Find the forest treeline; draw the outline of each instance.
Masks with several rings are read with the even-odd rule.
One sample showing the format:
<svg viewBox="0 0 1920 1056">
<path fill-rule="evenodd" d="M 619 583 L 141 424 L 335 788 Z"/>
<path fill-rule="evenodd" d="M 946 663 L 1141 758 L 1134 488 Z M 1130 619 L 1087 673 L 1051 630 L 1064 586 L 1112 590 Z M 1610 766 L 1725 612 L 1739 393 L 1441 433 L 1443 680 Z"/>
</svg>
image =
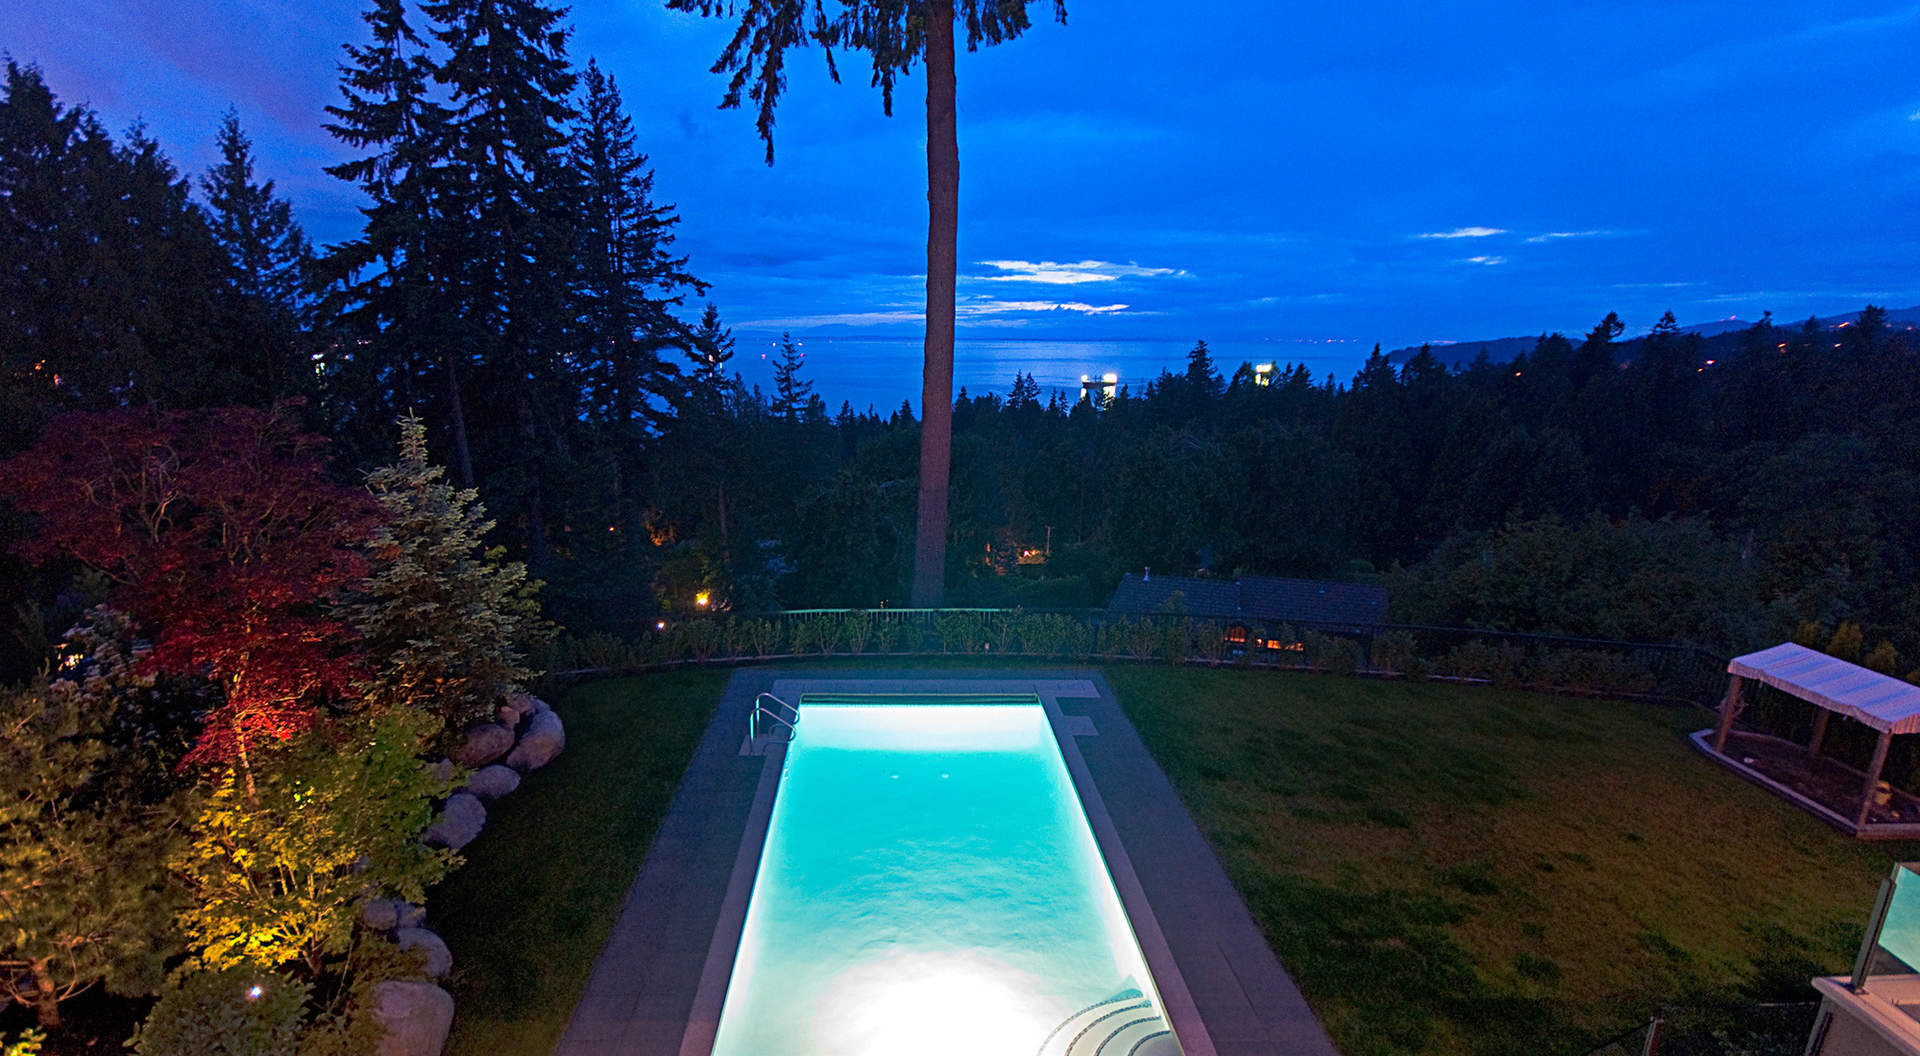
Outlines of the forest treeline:
<svg viewBox="0 0 1920 1056">
<path fill-rule="evenodd" d="M 796 341 L 783 344 L 772 392 L 745 386 L 729 366 L 733 340 L 691 262 L 673 248 L 680 217 L 656 183 L 612 76 L 568 56 L 561 11 L 521 0 L 492 6 L 513 16 L 478 26 L 467 4 L 373 0 L 368 42 L 347 48 L 328 128 L 354 155 L 330 171 L 365 195 L 361 230 L 340 244 L 315 248 L 262 173 L 235 118 L 216 131 L 223 159 L 206 174 L 183 175 L 140 127 L 115 137 L 87 108 L 63 104 L 34 67 L 8 63 L 0 126 L 0 457 L 25 449 L 69 412 L 277 405 L 330 442 L 333 473 L 346 482 L 390 457 L 394 419 L 418 413 L 456 484 L 476 486 L 498 523 L 492 537 L 542 579 L 548 614 L 576 630 L 644 628 L 661 612 L 731 609 L 904 605 L 912 557 L 919 429 L 912 409 L 832 408 L 816 395 Z M 1015 377 L 1004 394 L 959 394 L 954 409 L 948 604 L 1034 607 L 1101 605 L 1122 571 L 1320 576 L 1385 582 L 1395 620 L 1695 643 L 1726 650 L 1776 641 L 1804 623 L 1854 622 L 1920 663 L 1920 517 L 1920 379 L 1913 336 L 1872 308 L 1840 330 L 1767 321 L 1710 339 L 1678 331 L 1671 314 L 1636 340 L 1612 314 L 1583 336 L 1545 335 L 1521 358 L 1446 369 L 1429 353 L 1397 366 L 1376 353 L 1351 379 L 1216 363 L 1201 342 L 1182 371 L 1093 402 Z M 64 584 L 11 559 L 0 574 L 10 598 L 51 599 Z"/>
</svg>

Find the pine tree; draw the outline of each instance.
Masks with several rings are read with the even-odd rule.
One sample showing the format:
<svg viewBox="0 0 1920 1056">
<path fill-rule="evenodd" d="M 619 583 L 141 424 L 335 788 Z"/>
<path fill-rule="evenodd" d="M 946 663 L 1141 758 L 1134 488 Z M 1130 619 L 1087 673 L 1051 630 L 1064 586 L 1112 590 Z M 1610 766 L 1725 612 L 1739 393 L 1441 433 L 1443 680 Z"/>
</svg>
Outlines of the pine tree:
<svg viewBox="0 0 1920 1056">
<path fill-rule="evenodd" d="M 694 332 L 690 357 L 694 362 L 694 379 L 697 388 L 717 393 L 724 384 L 726 365 L 733 356 L 735 342 L 731 330 L 722 325 L 719 311 L 714 303 L 709 301 Z"/>
<path fill-rule="evenodd" d="M 800 371 L 804 364 L 805 353 L 801 349 L 800 343 L 793 340 L 789 332 L 783 332 L 779 343 L 777 357 L 774 363 L 775 397 L 772 403 L 772 412 L 789 422 L 797 421 L 812 397 L 812 381 L 800 379 Z"/>
<path fill-rule="evenodd" d="M 1016 38 L 1029 28 L 1028 0 L 845 0 L 830 18 L 821 2 L 754 0 L 739 6 L 729 0 L 666 0 L 670 9 L 731 17 L 738 11 L 739 25 L 712 69 L 733 74 L 721 106 L 738 107 L 744 96 L 758 105 L 757 126 L 772 164 L 774 112 L 785 85 L 786 49 L 816 44 L 826 49 L 830 76 L 839 79 L 831 54 L 834 47 L 867 52 L 872 58 L 872 82 L 882 90 L 883 108 L 891 115 L 894 84 L 914 63 L 925 60 L 929 227 L 918 511 L 911 604 L 917 607 L 938 607 L 944 598 L 952 437 L 951 418 L 959 189 L 954 40 L 954 21 L 964 20 L 968 50 Z M 1065 23 L 1065 0 L 1053 0 L 1055 16 Z"/>
<path fill-rule="evenodd" d="M 235 110 L 227 111 L 217 137 L 222 159 L 202 177 L 213 238 L 228 258 L 226 281 L 235 300 L 235 324 L 243 358 L 225 373 L 237 387 L 245 378 L 253 391 L 237 393 L 238 402 L 261 403 L 301 392 L 312 371 L 303 369 L 301 335 L 311 250 L 299 225 L 293 220 L 290 203 L 274 197 L 274 182 L 254 183 L 251 142 L 242 130 Z"/>
<path fill-rule="evenodd" d="M 154 405 L 180 407 L 232 400 L 215 366 L 233 357 L 229 336 L 221 325 L 223 259 L 184 178 L 138 124 L 116 145 L 89 110 L 60 106 L 38 70 L 7 61 L 0 105 L 0 262 L 0 393 L 0 442 L 15 450 L 40 425 L 62 410 Z"/>
<path fill-rule="evenodd" d="M 1222 393 L 1223 384 L 1205 341 L 1200 339 L 1188 354 L 1188 364 L 1183 378 L 1189 398 L 1203 404 Z"/>
<path fill-rule="evenodd" d="M 529 644 L 542 633 L 534 590 L 522 563 L 505 561 L 482 541 L 493 526 L 473 489 L 457 489 L 443 481 L 444 469 L 429 463 L 423 422 L 411 416 L 400 420 L 399 461 L 370 473 L 367 485 L 387 513 L 370 540 L 369 577 L 351 616 L 369 656 L 371 675 L 362 688 L 363 700 L 376 711 L 417 710 L 430 715 L 445 732 L 458 736 L 470 723 L 491 720 L 503 698 L 533 677 L 524 657 Z"/>
<path fill-rule="evenodd" d="M 660 359 L 660 349 L 673 344 L 691 353 L 697 347 L 694 337 L 675 315 L 686 290 L 701 292 L 706 287 L 687 272 L 685 258 L 670 253 L 678 218 L 671 206 L 653 202 L 654 177 L 645 154 L 639 151 L 615 81 L 590 60 L 584 76 L 586 95 L 570 149 L 568 169 L 578 201 L 575 311 L 589 401 L 587 418 L 597 424 L 613 474 L 612 489 L 630 558 L 638 558 L 644 539 L 643 456 L 678 390 L 678 369 Z"/>
<path fill-rule="evenodd" d="M 464 392 L 471 370 L 467 328 L 456 293 L 454 241 L 447 188 L 456 180 L 445 159 L 448 113 L 430 94 L 434 69 L 424 42 L 409 22 L 404 0 L 372 0 L 362 17 L 371 31 L 371 44 L 346 46 L 347 61 L 341 65 L 341 104 L 326 108 L 334 120 L 325 127 L 337 139 L 365 156 L 326 169 L 329 174 L 355 185 L 368 199 L 361 236 L 327 249 L 322 268 L 331 285 L 322 306 L 339 339 L 324 361 L 329 385 L 326 413 L 350 435 L 378 436 L 402 409 L 418 409 L 447 424 L 455 477 L 466 487 L 475 483 Z"/>
<path fill-rule="evenodd" d="M 571 328 L 567 310 L 575 236 L 571 180 L 566 170 L 567 127 L 577 114 L 570 101 L 577 79 L 567 60 L 563 10 L 528 0 L 434 0 L 420 6 L 445 57 L 433 74 L 447 94 L 447 162 L 460 179 L 441 191 L 450 218 L 448 242 L 457 254 L 457 279 L 466 346 L 477 351 L 476 422 L 487 426 L 474 445 L 496 503 L 517 507 L 529 565 L 537 572 L 548 557 L 548 482 L 557 442 L 579 420 L 581 383 L 571 368 L 566 344 Z"/>
</svg>

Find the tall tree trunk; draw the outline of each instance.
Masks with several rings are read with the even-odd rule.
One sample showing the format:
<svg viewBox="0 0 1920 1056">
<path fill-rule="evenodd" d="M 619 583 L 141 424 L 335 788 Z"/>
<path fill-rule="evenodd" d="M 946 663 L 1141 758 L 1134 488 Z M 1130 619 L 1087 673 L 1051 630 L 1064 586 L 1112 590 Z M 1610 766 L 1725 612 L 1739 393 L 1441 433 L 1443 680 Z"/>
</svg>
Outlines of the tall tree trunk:
<svg viewBox="0 0 1920 1056">
<path fill-rule="evenodd" d="M 58 990 L 52 977 L 50 961 L 44 959 L 31 962 L 29 967 L 35 986 L 34 1004 L 38 1025 L 49 1030 L 55 1030 L 63 1026 L 58 1001 Z"/>
<path fill-rule="evenodd" d="M 462 488 L 474 488 L 474 478 L 460 382 L 457 371 L 457 359 L 451 352 L 442 354 L 447 378 L 451 425 L 453 434 L 453 460 L 456 477 Z"/>
<path fill-rule="evenodd" d="M 943 604 L 951 441 L 953 351 L 955 320 L 959 173 L 952 0 L 930 0 L 926 3 L 927 149 L 929 223 L 918 516 L 911 604 L 921 609 Z"/>
<path fill-rule="evenodd" d="M 528 542 L 527 568 L 537 574 L 545 570 L 549 555 L 543 486 L 543 455 L 532 409 L 523 391 L 516 398 L 520 434 L 523 445 L 524 499 L 527 520 Z"/>
</svg>

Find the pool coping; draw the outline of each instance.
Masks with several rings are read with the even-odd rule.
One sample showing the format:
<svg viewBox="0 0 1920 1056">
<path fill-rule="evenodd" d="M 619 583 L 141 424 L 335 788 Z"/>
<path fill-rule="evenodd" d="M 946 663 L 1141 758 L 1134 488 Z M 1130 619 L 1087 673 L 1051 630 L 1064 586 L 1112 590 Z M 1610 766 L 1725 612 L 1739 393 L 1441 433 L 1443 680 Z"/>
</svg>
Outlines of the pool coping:
<svg viewBox="0 0 1920 1056">
<path fill-rule="evenodd" d="M 784 745 L 770 745 L 765 755 L 742 755 L 749 711 L 761 691 L 788 697 L 820 692 L 1019 693 L 1039 696 L 1098 844 L 1170 1019 L 1188 1056 L 1252 1056 L 1271 1053 L 1338 1056 L 1331 1041 L 1269 948 L 1246 906 L 1097 671 L 1086 669 L 930 673 L 901 670 L 822 673 L 788 668 L 754 668 L 735 671 L 555 1052 L 560 1056 L 709 1056 L 785 759 Z M 1111 811 L 1103 784 L 1129 809 Z"/>
</svg>

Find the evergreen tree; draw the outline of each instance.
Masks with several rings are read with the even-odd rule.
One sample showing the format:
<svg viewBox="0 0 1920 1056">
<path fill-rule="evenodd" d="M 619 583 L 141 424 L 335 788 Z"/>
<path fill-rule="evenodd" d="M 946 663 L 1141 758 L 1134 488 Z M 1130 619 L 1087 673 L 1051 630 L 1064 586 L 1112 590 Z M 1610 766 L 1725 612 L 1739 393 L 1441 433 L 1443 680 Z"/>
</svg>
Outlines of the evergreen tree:
<svg viewBox="0 0 1920 1056">
<path fill-rule="evenodd" d="M 338 140 L 366 154 L 325 171 L 356 186 L 368 200 L 361 236 L 327 249 L 323 270 L 331 284 L 323 306 L 338 336 L 324 363 L 329 383 L 327 413 L 349 436 L 378 437 L 402 410 L 417 409 L 447 424 L 455 478 L 467 487 L 475 484 L 464 389 L 472 371 L 465 345 L 471 335 L 455 294 L 452 202 L 445 190 L 455 181 L 445 159 L 448 115 L 430 95 L 434 69 L 424 42 L 408 21 L 405 0 L 372 0 L 362 17 L 371 31 L 371 44 L 345 46 L 347 61 L 341 65 L 341 104 L 326 108 L 334 120 L 325 127 Z"/>
<path fill-rule="evenodd" d="M 725 382 L 724 369 L 733 356 L 735 342 L 730 329 L 723 326 L 717 306 L 709 300 L 694 333 L 689 354 L 694 363 L 694 378 L 697 388 L 717 392 Z"/>
<path fill-rule="evenodd" d="M 1196 401 L 1196 406 L 1203 406 L 1222 393 L 1223 383 L 1205 341 L 1200 339 L 1188 354 L 1188 361 L 1183 380 L 1189 399 Z"/>
<path fill-rule="evenodd" d="M 911 604 L 917 607 L 939 607 L 944 595 L 952 439 L 951 420 L 959 187 L 954 44 L 955 17 L 965 20 L 968 50 L 1016 38 L 1029 28 L 1028 0 L 846 0 L 830 18 L 820 0 L 811 3 L 754 0 L 739 6 L 739 27 L 714 65 L 715 72 L 733 72 L 722 106 L 738 107 L 744 94 L 758 105 L 757 129 L 766 145 L 766 160 L 772 164 L 774 112 L 785 85 L 786 49 L 816 43 L 827 50 L 829 73 L 839 79 L 830 51 L 837 46 L 870 54 L 873 83 L 881 89 L 884 109 L 890 115 L 895 81 L 918 61 L 925 61 L 929 229 L 918 509 Z M 737 6 L 729 0 L 668 0 L 669 9 L 732 16 Z M 1065 23 L 1065 0 L 1053 0 L 1056 17 Z"/>
<path fill-rule="evenodd" d="M 702 291 L 706 288 L 687 272 L 685 258 L 670 254 L 678 219 L 671 207 L 653 202 L 654 176 L 638 148 L 615 81 L 591 61 L 586 70 L 584 108 L 570 148 L 570 173 L 579 199 L 575 299 L 590 419 L 600 426 L 613 472 L 612 490 L 632 560 L 645 537 L 642 455 L 676 391 L 677 369 L 659 357 L 660 348 L 675 344 L 692 354 L 697 340 L 675 316 L 685 290 Z"/>
<path fill-rule="evenodd" d="M 526 649 L 540 628 L 533 588 L 521 563 L 504 561 L 482 541 L 493 526 L 473 489 L 457 489 L 443 481 L 444 469 L 429 463 L 424 424 L 413 416 L 400 420 L 399 461 L 370 473 L 367 484 L 386 513 L 369 542 L 369 577 L 351 617 L 369 657 L 370 676 L 361 688 L 363 700 L 376 711 L 416 709 L 432 716 L 449 734 L 458 735 L 470 724 L 492 719 L 503 699 L 533 677 L 525 662 Z"/>
<path fill-rule="evenodd" d="M 15 450 L 41 425 L 63 410 L 145 405 L 188 406 L 231 400 L 216 366 L 232 362 L 231 342 L 221 326 L 224 262 L 184 178 L 138 125 L 117 146 L 89 110 L 61 107 L 37 70 L 8 60 L 0 105 L 0 272 L 0 376 L 5 382 L 0 412 L 0 442 Z"/>
<path fill-rule="evenodd" d="M 459 180 L 440 192 L 450 218 L 448 240 L 457 255 L 458 308 L 466 325 L 462 347 L 477 352 L 474 363 L 486 436 L 475 446 L 496 504 L 516 508 L 530 568 L 542 569 L 548 556 L 548 486 L 559 441 L 579 418 L 581 385 L 568 360 L 568 295 L 575 238 L 571 181 L 566 170 L 567 125 L 577 115 L 570 101 L 577 79 L 567 60 L 563 11 L 531 0 L 431 0 L 420 8 L 436 24 L 431 34 L 446 54 L 433 73 L 447 94 L 446 159 Z"/>
<path fill-rule="evenodd" d="M 773 413 L 789 422 L 798 421 L 802 412 L 808 405 L 812 397 L 812 381 L 800 378 L 805 356 L 799 342 L 794 341 L 789 332 L 783 332 L 779 343 L 777 357 L 774 363 L 775 395 L 772 405 Z"/>
<path fill-rule="evenodd" d="M 240 402 L 259 403 L 301 392 L 312 372 L 305 368 L 301 337 L 311 250 L 301 229 L 293 219 L 289 202 L 274 197 L 274 182 L 254 183 L 251 143 L 240 126 L 236 111 L 230 109 L 223 119 L 217 140 L 223 159 L 202 177 L 213 238 L 227 257 L 226 281 L 237 302 L 235 325 L 243 357 L 226 372 Z"/>
</svg>

